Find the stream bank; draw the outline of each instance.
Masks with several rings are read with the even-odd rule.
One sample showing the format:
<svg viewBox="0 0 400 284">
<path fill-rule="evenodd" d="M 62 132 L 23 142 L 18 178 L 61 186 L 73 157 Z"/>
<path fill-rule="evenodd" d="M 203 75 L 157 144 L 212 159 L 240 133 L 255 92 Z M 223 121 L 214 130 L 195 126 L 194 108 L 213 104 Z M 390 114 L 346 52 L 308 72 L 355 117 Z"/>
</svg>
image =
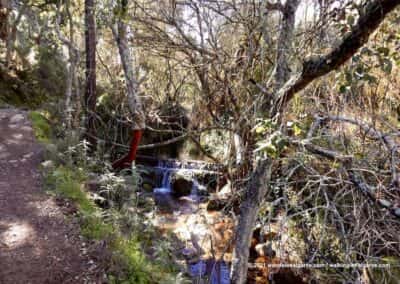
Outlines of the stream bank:
<svg viewBox="0 0 400 284">
<path fill-rule="evenodd" d="M 157 166 L 153 167 L 153 174 L 149 174 L 148 167 L 143 180 L 148 183 L 148 177 L 152 176 L 156 181 L 155 186 L 147 189 L 142 195 L 153 200 L 155 209 L 147 213 L 147 218 L 151 224 L 165 234 L 171 233 L 179 240 L 179 244 L 176 248 L 176 254 L 179 259 L 184 259 L 187 270 L 194 283 L 230 284 L 230 266 L 232 259 L 234 231 L 235 227 L 234 217 L 230 210 L 234 207 L 231 203 L 232 191 L 230 181 L 217 191 L 216 186 L 218 182 L 218 173 L 207 169 L 199 169 L 195 167 L 195 163 L 187 163 L 168 161 L 159 161 Z M 270 280 L 274 279 L 274 283 L 303 283 L 302 278 L 296 275 L 292 270 L 267 267 L 268 264 L 278 264 L 289 259 L 289 255 L 277 247 L 278 233 L 282 228 L 278 222 L 266 227 L 258 226 L 253 233 L 252 244 L 250 248 L 250 261 L 252 265 L 249 269 L 248 283 L 272 283 Z"/>
</svg>

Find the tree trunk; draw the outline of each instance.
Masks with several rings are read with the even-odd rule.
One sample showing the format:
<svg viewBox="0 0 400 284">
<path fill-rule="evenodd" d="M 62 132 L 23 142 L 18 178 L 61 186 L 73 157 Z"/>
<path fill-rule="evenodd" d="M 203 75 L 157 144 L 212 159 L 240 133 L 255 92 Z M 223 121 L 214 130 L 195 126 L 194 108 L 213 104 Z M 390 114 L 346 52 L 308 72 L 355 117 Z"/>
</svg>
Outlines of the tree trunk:
<svg viewBox="0 0 400 284">
<path fill-rule="evenodd" d="M 270 178 L 271 166 L 271 161 L 267 160 L 258 164 L 251 180 L 248 186 L 244 201 L 241 206 L 241 210 L 239 220 L 239 224 L 236 233 L 234 256 L 231 273 L 232 279 L 232 283 L 237 284 L 242 284 L 246 282 L 247 277 L 249 250 L 253 228 L 254 228 L 260 205 L 267 191 Z M 295 24 L 295 14 L 299 4 L 299 0 L 287 1 L 285 5 L 279 8 L 282 14 L 279 37 L 278 39 L 275 66 L 274 71 L 269 81 L 275 93 L 280 88 L 281 88 L 288 79 L 290 74 L 290 69 L 288 64 L 291 53 L 291 46 Z"/>
<path fill-rule="evenodd" d="M 6 41 L 8 37 L 9 29 L 9 16 L 10 12 L 9 7 L 9 1 L 7 0 L 0 0 L 0 39 L 4 41 Z"/>
<path fill-rule="evenodd" d="M 246 282 L 247 276 L 248 262 L 250 243 L 253 229 L 257 216 L 260 205 L 269 187 L 271 173 L 272 163 L 271 159 L 262 160 L 258 163 L 252 176 L 247 189 L 243 203 L 241 205 L 240 217 L 238 226 L 236 230 L 235 247 L 232 264 L 231 275 L 232 284 L 241 284 Z"/>
<path fill-rule="evenodd" d="M 289 78 L 290 72 L 289 62 L 289 58 L 291 54 L 293 34 L 295 27 L 295 14 L 299 4 L 300 0 L 293 0 L 291 1 L 287 1 L 286 5 L 282 7 L 281 13 L 282 13 L 278 40 L 276 49 L 277 47 L 275 62 L 275 67 L 273 73 L 271 77 L 272 82 L 272 86 L 275 91 L 281 87 Z"/>
<path fill-rule="evenodd" d="M 143 109 L 142 103 L 139 96 L 139 85 L 134 70 L 134 61 L 129 45 L 129 36 L 128 27 L 123 20 L 126 16 L 128 4 L 128 0 L 121 0 L 120 5 L 121 14 L 117 21 L 116 27 L 111 27 L 115 39 L 117 44 L 124 72 L 128 102 L 133 119 L 132 132 L 132 139 L 129 153 L 125 156 L 113 163 L 113 169 L 122 168 L 130 165 L 135 160 L 137 149 L 141 139 L 142 133 L 145 128 L 145 115 Z"/>
<path fill-rule="evenodd" d="M 72 99 L 73 93 L 74 81 L 76 76 L 76 69 L 78 65 L 79 61 L 79 52 L 78 48 L 74 45 L 74 27 L 72 17 L 69 10 L 70 2 L 65 0 L 66 9 L 69 22 L 69 38 L 64 37 L 61 32 L 60 27 L 61 14 L 60 13 L 60 2 L 57 8 L 56 26 L 56 30 L 58 37 L 62 43 L 68 47 L 68 56 L 69 54 L 68 63 L 68 68 L 66 84 L 65 97 L 65 105 L 64 122 L 67 130 L 70 130 L 72 128 L 73 106 Z M 75 93 L 80 91 L 75 88 Z"/>
<path fill-rule="evenodd" d="M 141 130 L 145 129 L 145 115 L 143 109 L 142 103 L 138 94 L 138 90 L 139 86 L 138 81 L 135 75 L 134 68 L 133 69 L 134 63 L 131 51 L 129 47 L 129 39 L 128 28 L 123 19 L 126 15 L 127 8 L 128 4 L 128 0 L 122 0 L 121 7 L 121 16 L 117 20 L 117 27 L 112 27 L 113 34 L 117 44 L 124 72 L 128 102 L 133 118 L 133 123 L 132 130 Z"/>
<path fill-rule="evenodd" d="M 96 37 L 95 14 L 95 7 L 94 0 L 85 0 L 85 33 L 86 55 L 86 81 L 85 104 L 86 118 L 85 125 L 86 129 L 85 138 L 90 144 L 91 151 L 95 150 L 97 145 L 95 125 L 95 116 L 97 96 L 96 93 Z"/>
<path fill-rule="evenodd" d="M 7 66 L 11 66 L 14 55 L 15 43 L 17 35 L 17 31 L 18 25 L 20 22 L 27 6 L 27 5 L 25 2 L 19 11 L 15 19 L 14 19 L 11 23 L 9 19 L 13 17 L 8 16 L 9 23 L 8 24 L 8 29 L 6 41 L 6 64 Z M 11 4 L 12 3 L 8 2 L 9 7 L 8 8 L 10 12 L 11 10 Z"/>
</svg>

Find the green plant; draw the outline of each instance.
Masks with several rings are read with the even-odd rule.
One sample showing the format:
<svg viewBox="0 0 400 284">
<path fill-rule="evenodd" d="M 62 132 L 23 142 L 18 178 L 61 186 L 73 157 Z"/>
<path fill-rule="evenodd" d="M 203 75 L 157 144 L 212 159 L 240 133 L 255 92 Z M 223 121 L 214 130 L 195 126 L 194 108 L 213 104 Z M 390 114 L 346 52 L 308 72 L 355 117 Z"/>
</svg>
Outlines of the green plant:
<svg viewBox="0 0 400 284">
<path fill-rule="evenodd" d="M 30 119 L 31 120 L 35 135 L 38 140 L 43 143 L 49 143 L 52 135 L 50 124 L 48 120 L 43 112 L 35 111 L 31 111 L 28 115 Z"/>
</svg>

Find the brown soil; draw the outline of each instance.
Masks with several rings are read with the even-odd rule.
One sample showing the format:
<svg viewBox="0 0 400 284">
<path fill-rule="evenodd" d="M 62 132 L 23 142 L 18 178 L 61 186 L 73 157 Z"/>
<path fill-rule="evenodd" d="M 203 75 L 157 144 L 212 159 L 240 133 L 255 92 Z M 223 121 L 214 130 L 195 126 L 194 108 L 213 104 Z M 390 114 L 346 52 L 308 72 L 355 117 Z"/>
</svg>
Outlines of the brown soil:
<svg viewBox="0 0 400 284">
<path fill-rule="evenodd" d="M 41 187 L 41 176 L 38 168 L 41 161 L 41 146 L 36 142 L 31 125 L 23 111 L 12 109 L 0 109 L 0 284 L 57 283 L 101 283 L 104 273 L 99 264 L 101 256 L 93 249 L 94 244 L 88 245 L 79 234 L 79 226 L 75 217 L 63 215 L 65 202 L 58 202 L 44 193 Z"/>
</svg>

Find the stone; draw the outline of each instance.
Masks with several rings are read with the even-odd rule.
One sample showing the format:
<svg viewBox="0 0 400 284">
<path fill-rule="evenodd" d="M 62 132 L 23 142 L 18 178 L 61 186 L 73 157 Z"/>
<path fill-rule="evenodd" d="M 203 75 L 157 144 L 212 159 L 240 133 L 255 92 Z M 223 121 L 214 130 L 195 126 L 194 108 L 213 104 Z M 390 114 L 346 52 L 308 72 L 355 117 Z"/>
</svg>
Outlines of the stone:
<svg viewBox="0 0 400 284">
<path fill-rule="evenodd" d="M 218 174 L 214 173 L 204 173 L 200 172 L 199 174 L 196 174 L 196 179 L 197 177 L 198 182 L 206 187 L 208 192 L 215 192 L 217 188 Z"/>
<path fill-rule="evenodd" d="M 193 185 L 193 181 L 187 179 L 183 177 L 177 176 L 171 181 L 171 187 L 172 193 L 175 197 L 179 197 L 186 196 L 190 195 L 192 190 Z"/>
<path fill-rule="evenodd" d="M 101 185 L 102 185 L 101 181 L 97 178 L 98 179 L 91 179 L 87 181 L 86 180 L 85 187 L 89 192 L 93 192 L 95 193 L 100 191 L 101 189 Z"/>
<path fill-rule="evenodd" d="M 276 253 L 272 248 L 273 247 L 269 244 L 265 243 L 260 243 L 255 246 L 255 250 L 256 250 L 258 256 L 265 257 L 263 256 L 271 258 L 275 257 Z"/>
<path fill-rule="evenodd" d="M 143 182 L 142 187 L 145 192 L 153 192 L 154 188 L 155 188 L 152 184 L 145 182 Z"/>
<path fill-rule="evenodd" d="M 392 203 L 390 201 L 383 199 L 378 199 L 378 201 L 382 206 L 387 208 L 391 207 Z"/>
<path fill-rule="evenodd" d="M 207 211 L 219 211 L 223 209 L 227 204 L 227 200 L 217 199 L 210 199 L 207 205 Z"/>
<path fill-rule="evenodd" d="M 227 181 L 229 182 L 225 184 L 217 194 L 218 197 L 222 199 L 226 199 L 230 197 L 233 193 L 232 189 L 231 182 Z"/>
<path fill-rule="evenodd" d="M 198 253 L 196 249 L 192 247 L 187 247 L 189 248 L 185 248 L 181 250 L 182 255 L 188 260 L 192 260 L 193 262 L 193 259 L 198 257 Z"/>
<path fill-rule="evenodd" d="M 143 195 L 139 195 L 137 207 L 138 206 L 142 212 L 148 212 L 154 210 L 155 204 L 155 202 L 152 196 Z"/>
</svg>

